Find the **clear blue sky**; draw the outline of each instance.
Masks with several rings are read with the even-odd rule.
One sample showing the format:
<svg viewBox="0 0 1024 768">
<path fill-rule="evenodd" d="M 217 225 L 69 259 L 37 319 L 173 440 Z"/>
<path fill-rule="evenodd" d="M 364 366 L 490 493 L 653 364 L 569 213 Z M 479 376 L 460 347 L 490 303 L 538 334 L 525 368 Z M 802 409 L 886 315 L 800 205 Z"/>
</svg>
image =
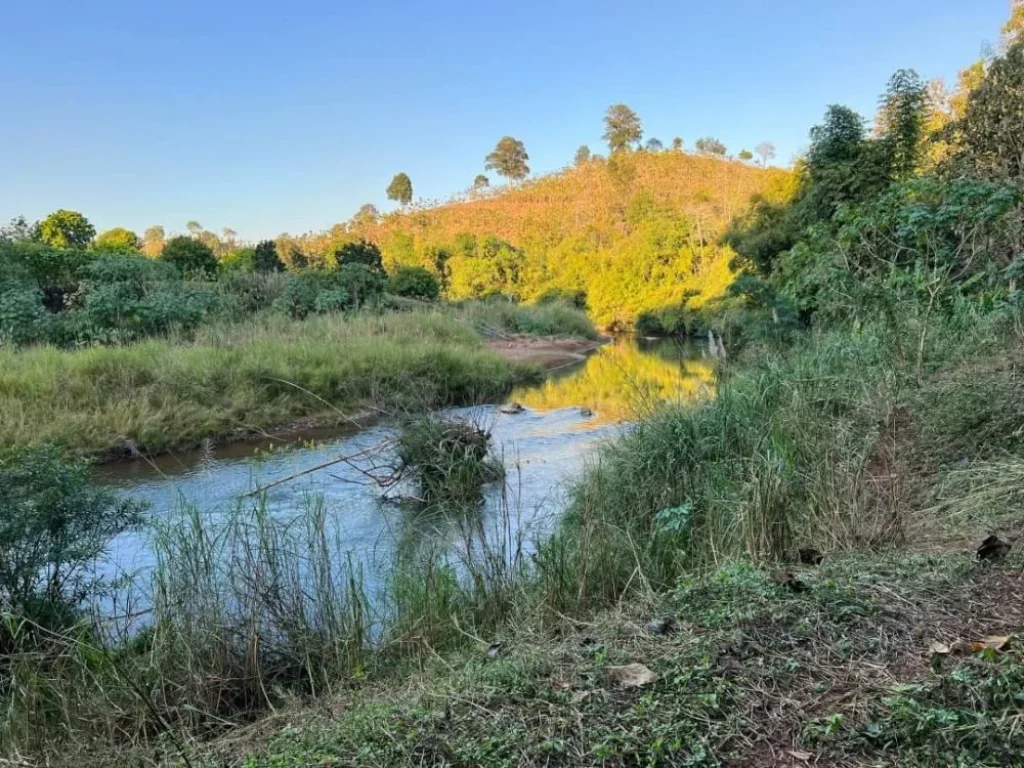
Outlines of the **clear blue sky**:
<svg viewBox="0 0 1024 768">
<path fill-rule="evenodd" d="M 891 71 L 904 66 L 951 81 L 997 34 L 1009 11 L 1009 0 L 655 0 L 643 3 L 525 0 L 513 3 L 320 0 L 167 2 L 14 0 L 4 4 L 0 62 L 0 220 L 22 213 L 34 220 L 59 207 L 81 210 L 101 230 L 120 224 L 140 231 L 154 223 L 179 231 L 190 218 L 215 231 L 228 225 L 248 239 L 323 228 L 348 218 L 365 201 L 387 210 L 384 189 L 395 171 L 409 172 L 418 198 L 439 199 L 468 186 L 498 138 L 508 133 L 525 141 L 535 174 L 565 166 L 582 142 L 601 152 L 601 119 L 608 104 L 623 101 L 640 113 L 647 137 L 683 137 L 689 148 L 700 135 L 715 135 L 733 151 L 773 140 L 783 164 L 806 146 L 808 130 L 831 102 L 847 103 L 869 117 Z"/>
</svg>

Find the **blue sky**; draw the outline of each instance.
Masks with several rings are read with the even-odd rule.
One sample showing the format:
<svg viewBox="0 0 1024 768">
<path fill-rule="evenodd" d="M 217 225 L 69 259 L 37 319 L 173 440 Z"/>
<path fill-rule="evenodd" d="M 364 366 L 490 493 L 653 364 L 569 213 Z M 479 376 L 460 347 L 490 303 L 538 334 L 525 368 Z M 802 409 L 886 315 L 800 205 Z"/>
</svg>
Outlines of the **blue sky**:
<svg viewBox="0 0 1024 768">
<path fill-rule="evenodd" d="M 601 152 L 602 115 L 609 104 L 624 101 L 641 115 L 647 137 L 682 137 L 689 148 L 699 136 L 715 135 L 733 152 L 770 139 L 784 163 L 806 146 L 807 132 L 831 102 L 845 103 L 870 116 L 891 72 L 903 66 L 952 81 L 997 35 L 1009 11 L 1009 0 L 752 0 L 625 3 L 525 0 L 515 3 L 292 0 L 288 3 L 232 0 L 160 2 L 14 0 L 4 6 L 0 58 L 0 221 L 21 213 L 34 220 L 59 207 L 81 210 L 101 230 L 120 225 L 140 231 L 155 223 L 177 231 L 193 218 L 212 230 L 230 226 L 249 239 L 319 229 L 348 218 L 366 201 L 388 210 L 384 189 L 395 171 L 410 173 L 417 198 L 440 199 L 468 186 L 497 140 L 507 133 L 525 141 L 535 174 L 565 166 L 582 142 Z"/>
</svg>

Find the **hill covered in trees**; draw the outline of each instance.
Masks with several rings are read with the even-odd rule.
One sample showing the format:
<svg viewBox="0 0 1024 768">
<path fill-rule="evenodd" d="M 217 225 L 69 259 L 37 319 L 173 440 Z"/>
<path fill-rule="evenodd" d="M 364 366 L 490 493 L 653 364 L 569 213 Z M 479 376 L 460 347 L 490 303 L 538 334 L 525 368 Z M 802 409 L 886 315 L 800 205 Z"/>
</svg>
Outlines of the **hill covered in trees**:
<svg viewBox="0 0 1024 768">
<path fill-rule="evenodd" d="M 758 201 L 780 204 L 789 198 L 796 183 L 792 172 L 706 154 L 691 154 L 677 150 L 617 151 L 607 159 L 582 153 L 573 167 L 520 184 L 497 188 L 480 183 L 464 195 L 446 203 L 427 207 L 405 207 L 383 217 L 369 210 L 323 233 L 278 239 L 278 251 L 290 268 L 302 263 L 327 265 L 340 243 L 361 237 L 380 246 L 389 273 L 402 266 L 423 266 L 439 277 L 446 295 L 453 300 L 501 295 L 525 302 L 561 297 L 587 307 L 599 326 L 630 327 L 644 314 L 696 308 L 723 294 L 734 278 L 732 249 L 719 243 L 726 226 Z"/>
</svg>

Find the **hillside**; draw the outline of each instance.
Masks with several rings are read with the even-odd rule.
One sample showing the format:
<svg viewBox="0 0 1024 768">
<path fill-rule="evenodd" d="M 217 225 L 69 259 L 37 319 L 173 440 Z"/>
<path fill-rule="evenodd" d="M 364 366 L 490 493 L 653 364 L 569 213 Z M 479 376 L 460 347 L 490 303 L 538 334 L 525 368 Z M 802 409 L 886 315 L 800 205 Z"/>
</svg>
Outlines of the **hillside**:
<svg viewBox="0 0 1024 768">
<path fill-rule="evenodd" d="M 790 196 L 795 181 L 792 172 L 713 157 L 668 151 L 624 153 L 597 159 L 518 185 L 471 192 L 444 204 L 404 209 L 378 218 L 365 218 L 301 240 L 301 250 L 309 257 L 331 253 L 338 241 L 360 236 L 380 245 L 389 272 L 400 266 L 423 266 L 440 276 L 450 299 L 480 298 L 496 292 L 529 302 L 556 293 L 584 300 L 595 321 L 604 327 L 631 326 L 642 313 L 679 308 L 688 300 L 695 307 L 721 294 L 734 277 L 728 265 L 734 254 L 717 242 L 727 222 L 746 211 L 757 196 L 778 200 Z"/>
</svg>

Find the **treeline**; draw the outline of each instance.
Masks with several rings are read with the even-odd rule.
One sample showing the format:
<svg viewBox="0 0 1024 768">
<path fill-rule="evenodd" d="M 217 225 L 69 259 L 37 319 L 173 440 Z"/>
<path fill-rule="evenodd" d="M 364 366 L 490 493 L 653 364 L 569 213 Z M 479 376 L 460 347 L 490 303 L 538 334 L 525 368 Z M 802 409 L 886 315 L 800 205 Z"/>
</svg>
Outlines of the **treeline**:
<svg viewBox="0 0 1024 768">
<path fill-rule="evenodd" d="M 894 327 L 916 318 L 926 334 L 929 317 L 965 310 L 1013 312 L 1021 306 L 1020 279 L 1024 241 L 1024 43 L 1016 41 L 1024 19 L 1018 12 L 1005 29 L 1004 52 L 966 69 L 954 94 L 923 82 L 914 71 L 900 70 L 890 79 L 871 133 L 864 118 L 845 106 L 831 105 L 822 124 L 811 130 L 811 148 L 798 167 L 795 195 L 785 202 L 763 200 L 731 226 L 724 240 L 740 255 L 744 276 L 730 289 L 733 296 L 776 326 L 784 320 L 848 325 L 882 319 Z"/>
<path fill-rule="evenodd" d="M 218 258 L 212 248 L 197 236 L 178 236 L 167 241 L 154 259 L 144 256 L 130 238 L 93 238 L 91 226 L 82 214 L 59 210 L 30 229 L 15 223 L 0 241 L 0 347 L 46 343 L 61 346 L 125 343 L 152 336 L 190 332 L 209 320 L 237 321 L 261 312 L 277 312 L 299 320 L 317 314 L 386 305 L 386 294 L 429 300 L 439 297 L 438 281 L 426 270 L 398 269 L 388 276 L 379 249 L 371 243 L 353 241 L 340 244 L 331 255 L 332 269 L 297 269 L 287 273 L 272 240 Z"/>
</svg>

